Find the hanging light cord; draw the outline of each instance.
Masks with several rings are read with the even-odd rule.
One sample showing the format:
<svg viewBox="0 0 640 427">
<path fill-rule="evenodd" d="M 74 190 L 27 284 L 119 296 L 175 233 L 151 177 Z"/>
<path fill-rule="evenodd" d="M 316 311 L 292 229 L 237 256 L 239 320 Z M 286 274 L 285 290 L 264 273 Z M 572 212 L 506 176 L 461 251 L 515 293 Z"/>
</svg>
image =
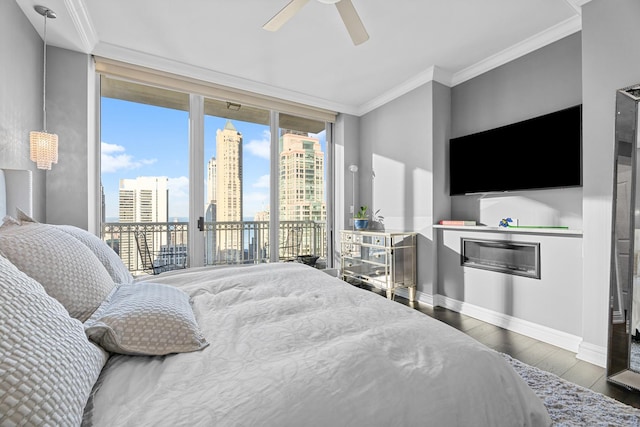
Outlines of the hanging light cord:
<svg viewBox="0 0 640 427">
<path fill-rule="evenodd" d="M 47 57 L 46 53 L 47 49 L 47 42 L 46 44 L 47 36 L 47 17 L 48 11 L 44 13 L 44 31 L 43 36 L 44 34 L 43 65 L 43 130 L 45 133 L 47 128 L 46 125 L 46 71 L 47 67 L 46 63 Z"/>
</svg>

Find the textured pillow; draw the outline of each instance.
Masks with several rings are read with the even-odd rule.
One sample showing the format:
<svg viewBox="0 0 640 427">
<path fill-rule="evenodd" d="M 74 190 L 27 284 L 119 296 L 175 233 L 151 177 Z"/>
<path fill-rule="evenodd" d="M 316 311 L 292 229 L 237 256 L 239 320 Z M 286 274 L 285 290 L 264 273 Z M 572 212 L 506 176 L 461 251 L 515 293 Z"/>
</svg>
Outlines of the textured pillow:
<svg viewBox="0 0 640 427">
<path fill-rule="evenodd" d="M 5 258 L 0 255 L 0 425 L 40 425 L 63 426 L 80 425 L 84 408 L 91 391 L 108 356 L 104 351 L 88 340 L 79 321 L 70 317 L 64 307 L 57 301 L 48 295 L 40 284 L 20 271 Z"/>
<path fill-rule="evenodd" d="M 69 225 L 56 225 L 55 227 L 69 234 L 80 241 L 88 247 L 100 261 L 116 284 L 127 283 L 132 283 L 134 279 L 129 271 L 122 261 L 118 254 L 101 239 L 93 234 L 87 231 L 77 227 Z"/>
<path fill-rule="evenodd" d="M 85 324 L 85 331 L 88 337 L 110 352 L 134 355 L 159 355 L 200 350 L 209 345 L 200 330 L 193 313 L 188 295 L 179 289 L 166 285 L 150 283 L 118 286 Z"/>
<path fill-rule="evenodd" d="M 114 284 L 106 269 L 89 248 L 75 238 L 51 225 L 27 221 L 23 219 L 19 221 L 5 221 L 0 228 L 0 250 L 16 267 L 41 284 L 49 294 L 62 303 L 72 317 L 85 321 L 97 308 L 113 288 Z"/>
</svg>

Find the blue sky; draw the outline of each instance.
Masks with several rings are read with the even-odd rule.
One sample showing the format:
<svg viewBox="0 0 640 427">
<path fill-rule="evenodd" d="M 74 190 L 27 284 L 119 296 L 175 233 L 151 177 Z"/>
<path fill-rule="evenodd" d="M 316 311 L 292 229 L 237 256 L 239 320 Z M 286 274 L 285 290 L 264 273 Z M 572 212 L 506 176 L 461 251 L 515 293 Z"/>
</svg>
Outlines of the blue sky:
<svg viewBox="0 0 640 427">
<path fill-rule="evenodd" d="M 169 196 L 169 218 L 188 218 L 188 112 L 164 108 L 108 98 L 102 98 L 101 111 L 101 177 L 104 188 L 107 221 L 114 220 L 118 217 L 118 192 L 120 179 L 144 176 L 168 176 Z M 243 199 L 244 217 L 252 218 L 255 212 L 267 208 L 269 200 L 269 126 L 236 121 L 232 121 L 237 130 L 243 134 Z M 224 127 L 227 119 L 205 116 L 205 157 L 202 167 L 206 169 L 206 163 L 215 153 L 216 130 Z M 325 131 L 318 136 L 325 150 Z"/>
</svg>

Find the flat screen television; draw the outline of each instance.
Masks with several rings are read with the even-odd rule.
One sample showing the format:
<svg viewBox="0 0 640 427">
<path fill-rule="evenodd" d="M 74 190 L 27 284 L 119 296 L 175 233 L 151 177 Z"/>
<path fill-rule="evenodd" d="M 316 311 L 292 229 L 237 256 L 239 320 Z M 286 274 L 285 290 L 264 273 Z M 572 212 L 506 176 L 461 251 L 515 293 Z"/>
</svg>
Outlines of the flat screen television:
<svg viewBox="0 0 640 427">
<path fill-rule="evenodd" d="M 449 169 L 450 175 L 450 195 L 460 195 L 474 193 L 498 192 L 582 186 L 582 139 L 581 104 L 566 109 L 483 132 L 450 139 Z"/>
</svg>

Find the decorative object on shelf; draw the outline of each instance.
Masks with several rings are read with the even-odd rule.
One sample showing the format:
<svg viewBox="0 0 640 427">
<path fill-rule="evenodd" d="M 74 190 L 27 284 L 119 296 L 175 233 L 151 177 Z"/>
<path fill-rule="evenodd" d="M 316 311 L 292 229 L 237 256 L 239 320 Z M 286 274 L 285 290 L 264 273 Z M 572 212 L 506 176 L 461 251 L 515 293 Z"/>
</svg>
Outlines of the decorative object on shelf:
<svg viewBox="0 0 640 427">
<path fill-rule="evenodd" d="M 441 225 L 458 226 L 475 226 L 477 225 L 476 221 L 472 220 L 442 220 L 438 223 Z"/>
<path fill-rule="evenodd" d="M 365 229 L 368 227 L 369 221 L 367 214 L 368 206 L 361 206 L 359 211 L 355 214 L 354 219 L 354 223 L 355 229 L 360 230 Z"/>
<path fill-rule="evenodd" d="M 370 229 L 375 230 L 384 231 L 384 218 L 383 216 L 379 214 L 380 210 L 381 209 L 377 209 L 372 216 Z"/>
<path fill-rule="evenodd" d="M 500 224 L 499 222 L 499 227 L 509 227 L 510 223 L 514 222 L 513 221 L 513 219 L 509 217 L 501 219 Z"/>
<path fill-rule="evenodd" d="M 44 17 L 44 34 L 43 32 L 44 46 L 43 77 L 43 131 L 30 131 L 30 159 L 36 163 L 38 169 L 51 170 L 51 165 L 58 162 L 58 137 L 56 134 L 48 133 L 46 129 L 46 50 L 47 46 L 46 39 L 47 32 L 46 31 L 47 18 L 56 19 L 56 13 L 47 7 L 41 6 L 34 6 L 35 11 Z"/>
</svg>

